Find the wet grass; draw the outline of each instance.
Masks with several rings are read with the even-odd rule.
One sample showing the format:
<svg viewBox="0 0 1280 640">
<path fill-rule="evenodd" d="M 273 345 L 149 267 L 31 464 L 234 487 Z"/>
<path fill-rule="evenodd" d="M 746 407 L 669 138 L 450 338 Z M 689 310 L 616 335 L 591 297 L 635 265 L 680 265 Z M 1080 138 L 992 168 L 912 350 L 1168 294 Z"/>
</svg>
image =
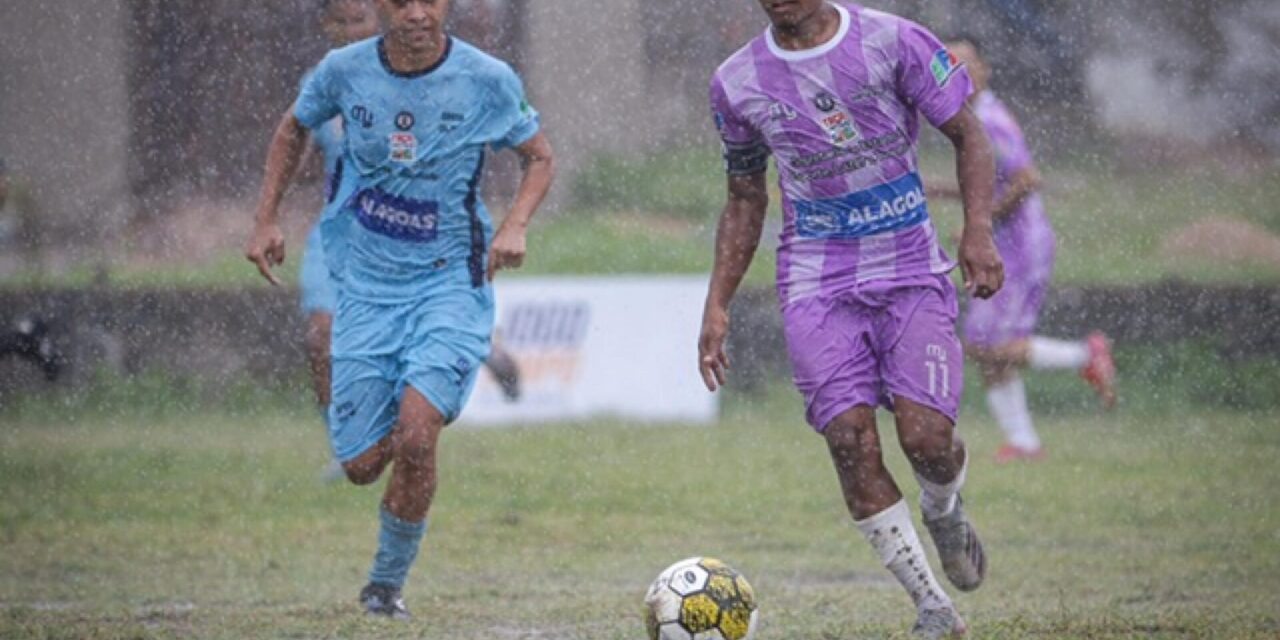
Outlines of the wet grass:
<svg viewBox="0 0 1280 640">
<path fill-rule="evenodd" d="M 61 420 L 55 412 L 0 417 L 0 638 L 129 638 L 360 637 L 632 639 L 642 637 L 639 599 L 660 568 L 688 554 L 716 555 L 734 564 L 754 582 L 763 607 L 761 639 L 902 637 L 911 620 L 909 605 L 850 525 L 822 444 L 802 425 L 794 393 L 779 386 L 757 397 L 730 396 L 720 427 L 634 427 L 613 421 L 506 430 L 449 429 L 442 444 L 442 483 L 423 554 L 406 591 L 417 621 L 391 625 L 359 618 L 353 601 L 373 549 L 377 490 L 319 483 L 325 456 L 321 427 L 300 402 L 187 412 L 110 411 Z M 1280 631 L 1280 509 L 1275 502 L 1280 413 L 1190 409 L 1171 417 L 1130 410 L 1111 416 L 1083 413 L 1039 420 L 1051 457 L 1041 464 L 997 467 L 988 461 L 999 439 L 987 417 L 967 412 L 963 428 L 975 455 L 967 499 L 993 561 L 984 589 L 956 598 L 978 638 L 1274 638 Z M 891 447 L 890 464 L 904 487 L 912 487 L 902 456 Z"/>
</svg>

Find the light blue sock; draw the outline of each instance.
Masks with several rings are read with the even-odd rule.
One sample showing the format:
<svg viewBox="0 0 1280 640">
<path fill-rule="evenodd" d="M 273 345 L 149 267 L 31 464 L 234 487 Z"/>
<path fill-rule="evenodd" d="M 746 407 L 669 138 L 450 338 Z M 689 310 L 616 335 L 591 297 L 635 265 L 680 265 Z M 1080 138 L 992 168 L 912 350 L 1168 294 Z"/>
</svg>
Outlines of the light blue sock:
<svg viewBox="0 0 1280 640">
<path fill-rule="evenodd" d="M 381 524 L 378 547 L 369 575 L 369 582 L 401 588 L 418 553 L 421 541 L 427 529 L 426 521 L 412 523 L 399 519 L 388 511 L 384 505 L 380 509 L 380 518 Z"/>
</svg>

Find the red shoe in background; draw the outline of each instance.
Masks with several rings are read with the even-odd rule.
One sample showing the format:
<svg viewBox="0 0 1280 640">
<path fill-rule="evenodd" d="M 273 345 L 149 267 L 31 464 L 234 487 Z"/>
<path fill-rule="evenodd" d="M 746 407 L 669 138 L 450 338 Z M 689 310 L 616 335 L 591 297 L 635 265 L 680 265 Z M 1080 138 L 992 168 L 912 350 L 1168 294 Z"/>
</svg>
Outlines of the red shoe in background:
<svg viewBox="0 0 1280 640">
<path fill-rule="evenodd" d="M 999 464 L 1004 464 L 1019 461 L 1037 462 L 1044 459 L 1046 455 L 1043 448 L 1027 449 L 1006 443 L 999 448 L 994 457 L 994 461 Z"/>
<path fill-rule="evenodd" d="M 1093 388 L 1098 395 L 1104 409 L 1110 410 L 1115 406 L 1117 399 L 1115 385 L 1116 371 L 1109 342 L 1105 335 L 1100 332 L 1094 332 L 1087 337 L 1086 341 L 1090 354 L 1089 362 L 1080 372 L 1081 377 Z"/>
</svg>

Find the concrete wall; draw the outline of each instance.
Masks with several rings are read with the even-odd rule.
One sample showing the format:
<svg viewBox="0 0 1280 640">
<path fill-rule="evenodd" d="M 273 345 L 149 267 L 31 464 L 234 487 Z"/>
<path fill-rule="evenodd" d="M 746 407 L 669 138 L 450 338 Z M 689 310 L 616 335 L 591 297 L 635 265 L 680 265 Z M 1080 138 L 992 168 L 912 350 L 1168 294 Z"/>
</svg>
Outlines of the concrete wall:
<svg viewBox="0 0 1280 640">
<path fill-rule="evenodd" d="M 0 2 L 0 154 L 6 158 L 11 173 L 28 179 L 47 229 L 65 238 L 92 242 L 108 236 L 123 224 L 130 210 L 127 171 L 127 151 L 129 124 L 124 0 L 96 0 L 92 3 L 21 1 Z"/>
<path fill-rule="evenodd" d="M 532 101 L 542 115 L 545 129 L 556 149 L 561 175 L 552 202 L 563 202 L 570 176 L 594 153 L 600 151 L 620 152 L 637 147 L 652 121 L 638 106 L 645 104 L 645 61 L 640 16 L 640 0 L 554 0 L 528 3 L 525 17 L 528 30 L 527 48 L 523 57 L 526 84 Z"/>
</svg>

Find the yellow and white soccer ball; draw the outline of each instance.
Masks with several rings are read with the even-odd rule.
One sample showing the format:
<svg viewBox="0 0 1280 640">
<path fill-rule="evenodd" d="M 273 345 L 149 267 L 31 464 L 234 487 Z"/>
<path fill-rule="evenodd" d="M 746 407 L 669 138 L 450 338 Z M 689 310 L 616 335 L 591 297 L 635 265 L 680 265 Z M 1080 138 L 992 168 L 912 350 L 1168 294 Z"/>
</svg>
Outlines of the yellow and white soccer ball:
<svg viewBox="0 0 1280 640">
<path fill-rule="evenodd" d="M 647 630 L 650 640 L 750 640 L 755 630 L 758 613 L 754 591 L 745 578 L 731 567 L 714 558 L 693 557 L 678 562 L 665 569 L 651 585 L 645 597 Z"/>
</svg>

